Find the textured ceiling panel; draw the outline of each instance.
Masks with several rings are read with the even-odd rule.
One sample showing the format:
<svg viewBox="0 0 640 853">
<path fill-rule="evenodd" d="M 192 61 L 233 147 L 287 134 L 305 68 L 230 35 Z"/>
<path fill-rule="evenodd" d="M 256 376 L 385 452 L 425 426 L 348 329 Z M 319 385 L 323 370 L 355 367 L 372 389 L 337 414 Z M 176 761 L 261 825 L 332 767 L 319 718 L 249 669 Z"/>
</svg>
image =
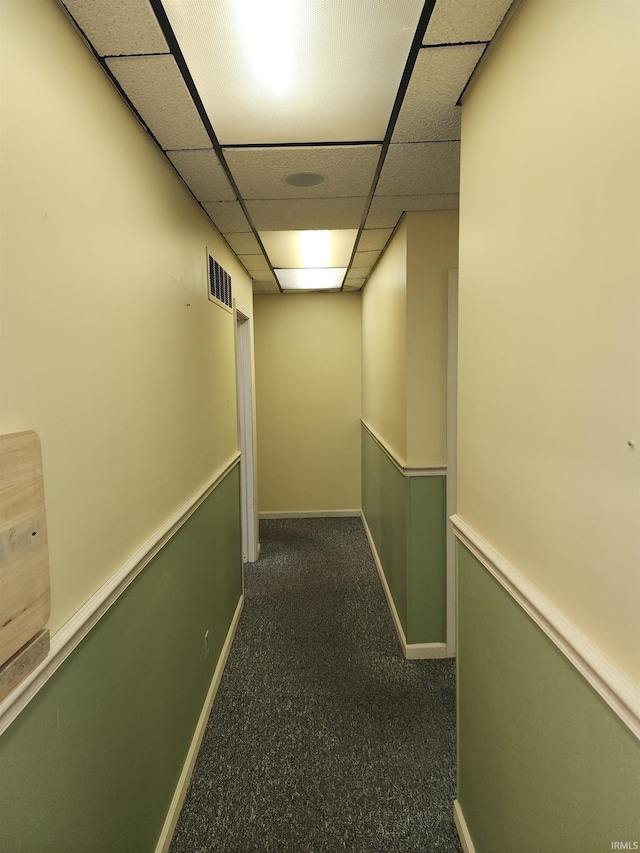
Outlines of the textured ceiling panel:
<svg viewBox="0 0 640 853">
<path fill-rule="evenodd" d="M 169 55 L 144 57 L 114 58 L 106 60 L 108 66 L 140 115 L 165 150 L 174 149 L 207 148 L 212 144 L 210 140 L 173 57 Z"/>
<path fill-rule="evenodd" d="M 243 212 L 239 202 L 213 202 L 202 204 L 205 210 L 219 230 L 224 234 L 236 232 L 250 232 L 251 228 Z"/>
<path fill-rule="evenodd" d="M 364 284 L 364 280 L 363 279 L 362 284 L 358 285 L 354 283 L 345 284 L 343 288 L 343 292 L 354 292 L 360 290 L 363 284 Z"/>
<path fill-rule="evenodd" d="M 512 3 L 512 0 L 438 0 L 425 34 L 423 44 L 448 44 L 475 41 L 490 41 Z"/>
<path fill-rule="evenodd" d="M 226 236 L 226 239 L 233 251 L 237 254 L 262 254 L 259 244 L 253 233 L 231 233 Z"/>
<path fill-rule="evenodd" d="M 341 196 L 365 196 L 369 193 L 380 154 L 381 146 L 375 145 L 359 146 L 297 147 L 245 149 L 224 149 L 225 158 L 240 191 L 245 199 L 325 198 Z M 317 173 L 325 177 L 324 184 L 308 187 L 291 186 L 285 180 L 288 175 L 301 172 Z"/>
<path fill-rule="evenodd" d="M 382 140 L 422 9 L 424 0 L 339 0 L 288 0 L 284 2 L 203 2 L 199 0 L 164 0 L 163 4 L 221 144 L 315 142 Z"/>
<path fill-rule="evenodd" d="M 378 228 L 374 229 L 368 228 L 362 232 L 358 247 L 359 251 L 377 250 L 382 250 L 386 245 L 393 232 L 393 228 Z"/>
<path fill-rule="evenodd" d="M 261 279 L 263 273 L 270 273 L 270 268 L 265 258 L 261 255 L 237 255 L 240 261 L 250 273 L 259 273 Z"/>
<path fill-rule="evenodd" d="M 167 155 L 198 200 L 202 202 L 234 200 L 236 196 L 216 155 L 212 148 L 204 149 L 180 151 L 168 151 Z"/>
<path fill-rule="evenodd" d="M 112 56 L 169 53 L 169 48 L 156 19 L 148 0 L 110 0 L 106 2 L 98 3 L 94 0 L 63 0 L 64 4 L 97 53 L 102 56 Z"/>
<path fill-rule="evenodd" d="M 280 293 L 278 286 L 274 279 L 273 281 L 253 280 L 253 293 Z"/>
<path fill-rule="evenodd" d="M 353 272 L 353 278 L 349 278 L 350 283 L 354 279 L 366 279 L 370 274 L 372 269 L 372 265 L 367 266 L 357 267 L 355 266 L 351 267 L 351 272 Z"/>
<path fill-rule="evenodd" d="M 340 0 L 278 0 L 279 6 L 258 2 L 163 0 L 232 172 L 254 226 L 259 231 L 331 231 L 360 228 L 381 150 L 380 144 L 424 0 Z M 362 286 L 404 211 L 449 209 L 458 207 L 459 155 L 459 109 L 455 105 L 485 47 L 511 5 L 510 0 L 437 0 L 398 120 L 347 284 L 354 289 Z M 171 161 L 261 287 L 278 290 L 249 223 L 216 156 L 204 126 L 156 20 L 149 0 L 63 0 Z M 318 173 L 326 179 L 315 187 L 292 186 L 284 179 L 295 173 Z M 287 86 L 283 76 L 289 48 L 297 54 Z M 253 32 L 251 51 L 242 39 Z M 235 16 L 249 11 L 251 15 L 240 22 Z M 274 70 L 280 90 L 274 91 Z"/>
<path fill-rule="evenodd" d="M 394 228 L 404 211 L 423 210 L 457 209 L 459 205 L 459 196 L 455 194 L 442 194 L 438 195 L 416 196 L 397 196 L 375 197 L 370 209 L 366 224 L 367 229 Z"/>
<path fill-rule="evenodd" d="M 402 144 L 391 144 L 389 149 L 376 191 L 376 195 L 426 195 L 458 192 L 459 184 L 459 168 L 460 146 L 459 142 L 440 142 L 436 143 Z"/>
<path fill-rule="evenodd" d="M 359 228 L 365 208 L 366 198 L 332 198 L 327 199 L 257 200 L 247 202 L 247 209 L 257 230 L 326 230 Z"/>
<path fill-rule="evenodd" d="M 456 103 L 484 50 L 484 44 L 441 48 L 424 48 L 420 51 L 400 113 L 393 137 L 393 142 L 412 142 L 460 139 L 460 109 Z"/>
<path fill-rule="evenodd" d="M 374 265 L 380 256 L 380 251 L 359 251 L 356 252 L 353 262 L 353 268 L 364 267 L 370 267 Z"/>
</svg>

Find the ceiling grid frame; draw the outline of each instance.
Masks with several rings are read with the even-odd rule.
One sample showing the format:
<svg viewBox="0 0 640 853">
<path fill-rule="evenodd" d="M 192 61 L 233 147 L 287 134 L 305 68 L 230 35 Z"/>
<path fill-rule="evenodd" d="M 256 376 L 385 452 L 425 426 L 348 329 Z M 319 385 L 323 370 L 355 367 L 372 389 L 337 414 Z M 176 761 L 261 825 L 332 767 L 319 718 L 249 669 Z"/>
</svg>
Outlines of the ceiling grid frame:
<svg viewBox="0 0 640 853">
<path fill-rule="evenodd" d="M 202 102 L 168 18 L 165 10 L 160 0 L 148 0 L 156 16 L 159 25 L 180 70 L 183 75 L 185 82 L 211 140 L 215 152 L 240 205 L 251 230 L 263 253 L 271 273 L 275 277 L 280 291 L 282 290 L 255 227 L 247 210 L 245 202 L 240 193 L 232 173 L 227 164 L 219 142 L 210 120 L 204 109 Z"/>
<path fill-rule="evenodd" d="M 314 230 L 356 228 L 355 211 L 360 210 L 356 236 L 340 290 L 364 287 L 407 210 L 457 208 L 457 162 L 451 146 L 459 146 L 456 111 L 492 40 L 501 33 L 520 0 L 424 0 L 382 139 L 252 142 L 221 144 L 190 71 L 162 0 L 58 0 L 116 89 L 214 224 L 254 281 L 255 291 L 283 290 L 259 232 L 275 230 L 296 231 L 304 221 Z M 177 140 L 159 127 L 148 102 L 139 107 L 140 96 L 130 82 L 121 85 L 114 70 L 124 68 L 127 60 L 159 60 L 165 67 L 171 57 L 186 89 L 182 109 L 192 107 L 202 123 L 204 136 L 187 139 L 188 147 L 163 145 Z M 458 73 L 458 84 L 449 82 L 446 71 L 440 73 L 446 93 L 429 78 L 434 93 L 419 99 L 418 63 L 440 51 L 440 61 Z M 288 166 L 302 165 L 298 172 L 312 171 L 312 152 L 326 158 L 316 171 L 334 181 L 339 194 L 333 195 L 333 185 L 290 190 L 284 183 Z M 347 162 L 359 162 L 357 149 L 378 155 L 368 192 L 354 169 Z M 264 178 L 274 167 L 271 157 L 243 161 L 242 153 L 261 152 L 278 153 L 275 177 Z M 409 132 L 406 117 L 411 98 L 424 115 Z M 407 178 L 413 169 L 403 167 L 397 157 L 401 153 L 415 163 L 413 173 L 422 176 L 422 184 Z M 448 49 L 464 54 L 467 47 L 467 68 L 457 68 Z M 340 166 L 341 152 L 353 151 Z M 440 165 L 432 160 L 431 151 L 439 153 Z M 276 183 L 282 180 L 283 199 Z M 131 36 L 130 18 L 135 22 Z M 337 176 L 342 167 L 344 180 Z M 405 123 L 405 131 L 395 133 Z"/>
</svg>

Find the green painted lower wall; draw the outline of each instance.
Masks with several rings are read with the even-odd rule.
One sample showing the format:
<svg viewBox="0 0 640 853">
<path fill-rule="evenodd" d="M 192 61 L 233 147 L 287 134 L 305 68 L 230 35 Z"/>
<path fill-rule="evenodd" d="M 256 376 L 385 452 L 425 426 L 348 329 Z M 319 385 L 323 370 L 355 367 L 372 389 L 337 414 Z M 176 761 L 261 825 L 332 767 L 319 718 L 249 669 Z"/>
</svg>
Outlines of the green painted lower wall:
<svg viewBox="0 0 640 853">
<path fill-rule="evenodd" d="M 406 477 L 407 501 L 407 573 L 408 583 L 406 636 L 409 644 L 419 643 L 446 642 L 446 478 L 442 476 Z"/>
<path fill-rule="evenodd" d="M 0 852 L 7 853 L 144 853 L 155 849 L 220 653 L 242 591 L 242 572 L 239 508 L 239 470 L 237 465 L 120 597 L 0 739 Z M 204 633 L 209 630 L 210 654 L 205 660 Z"/>
<path fill-rule="evenodd" d="M 446 642 L 446 480 L 444 476 L 406 477 L 397 468 L 364 426 L 362 432 L 362 501 L 363 513 L 375 545 L 408 644 Z"/>
<path fill-rule="evenodd" d="M 465 547 L 458 544 L 458 798 L 477 853 L 601 853 L 614 849 L 613 842 L 640 842 L 640 743 L 517 603 Z"/>
<path fill-rule="evenodd" d="M 363 426 L 362 433 L 362 504 L 363 512 L 377 551 L 401 623 L 406 636 L 407 625 L 406 520 L 406 506 L 405 479 Z"/>
</svg>

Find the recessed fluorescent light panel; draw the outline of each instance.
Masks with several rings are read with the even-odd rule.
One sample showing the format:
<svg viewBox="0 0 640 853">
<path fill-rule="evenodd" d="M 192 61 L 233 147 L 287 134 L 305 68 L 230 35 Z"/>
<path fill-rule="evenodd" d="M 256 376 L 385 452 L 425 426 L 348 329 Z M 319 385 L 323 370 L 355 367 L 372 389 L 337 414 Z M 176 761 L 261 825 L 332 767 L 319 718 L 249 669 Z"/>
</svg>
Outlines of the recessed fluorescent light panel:
<svg viewBox="0 0 640 853">
<path fill-rule="evenodd" d="M 274 271 L 283 291 L 326 290 L 340 290 L 346 273 L 346 267 L 343 268 L 299 269 L 275 269 Z"/>
<path fill-rule="evenodd" d="M 210 2 L 200 0 L 161 0 L 220 144 L 359 141 L 383 139 L 424 0 L 341 0 L 332 4 L 322 0 L 221 0 Z"/>
<path fill-rule="evenodd" d="M 312 268 L 335 267 L 345 267 L 349 264 L 357 235 L 357 229 L 347 229 L 343 230 L 271 231 L 260 231 L 259 236 L 274 268 L 292 268 L 303 267 Z"/>
</svg>

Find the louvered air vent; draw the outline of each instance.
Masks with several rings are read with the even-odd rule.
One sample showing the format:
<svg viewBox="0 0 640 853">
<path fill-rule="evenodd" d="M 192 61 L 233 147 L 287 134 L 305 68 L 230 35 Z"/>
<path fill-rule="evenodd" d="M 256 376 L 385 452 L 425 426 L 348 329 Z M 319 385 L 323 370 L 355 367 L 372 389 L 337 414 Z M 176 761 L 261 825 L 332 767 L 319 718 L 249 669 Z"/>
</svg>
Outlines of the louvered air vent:
<svg viewBox="0 0 640 853">
<path fill-rule="evenodd" d="M 231 309 L 232 307 L 232 294 L 231 277 L 227 271 L 209 254 L 209 298 L 213 301 L 218 301 Z"/>
</svg>

